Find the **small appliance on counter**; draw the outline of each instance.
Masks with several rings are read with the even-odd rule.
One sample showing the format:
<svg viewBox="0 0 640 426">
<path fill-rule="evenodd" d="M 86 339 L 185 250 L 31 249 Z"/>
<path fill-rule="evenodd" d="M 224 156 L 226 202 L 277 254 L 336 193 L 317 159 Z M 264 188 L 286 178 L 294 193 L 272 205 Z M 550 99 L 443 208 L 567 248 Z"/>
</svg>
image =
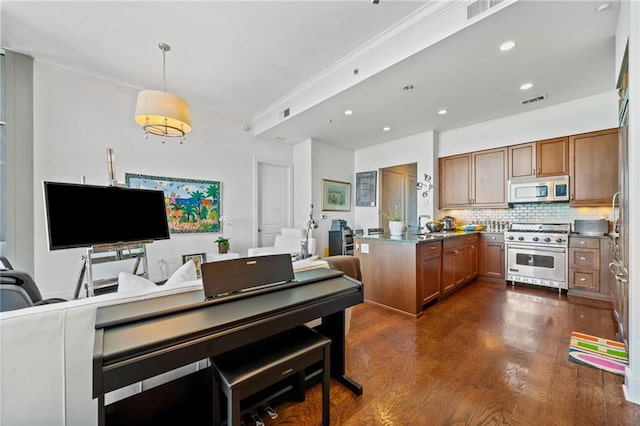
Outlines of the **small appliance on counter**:
<svg viewBox="0 0 640 426">
<path fill-rule="evenodd" d="M 443 225 L 441 232 L 455 232 L 455 218 L 451 216 L 446 216 L 439 220 L 441 221 Z"/>
<path fill-rule="evenodd" d="M 576 234 L 588 236 L 605 236 L 609 231 L 609 221 L 605 219 L 598 220 L 574 220 L 574 231 Z"/>
</svg>

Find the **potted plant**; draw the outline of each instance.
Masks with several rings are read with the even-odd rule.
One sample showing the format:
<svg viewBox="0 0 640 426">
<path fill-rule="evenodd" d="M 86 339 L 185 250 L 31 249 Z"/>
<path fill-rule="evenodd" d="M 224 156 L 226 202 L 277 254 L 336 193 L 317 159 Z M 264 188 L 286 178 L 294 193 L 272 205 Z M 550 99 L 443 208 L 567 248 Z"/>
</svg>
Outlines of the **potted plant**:
<svg viewBox="0 0 640 426">
<path fill-rule="evenodd" d="M 404 228 L 404 223 L 401 209 L 399 200 L 395 202 L 394 208 L 389 210 L 389 214 L 382 212 L 383 215 L 388 219 L 389 223 L 389 229 L 391 236 L 399 236 L 403 234 Z"/>
<path fill-rule="evenodd" d="M 227 253 L 230 247 L 230 245 L 229 238 L 225 238 L 221 236 L 214 241 L 218 244 L 218 252 L 221 254 Z"/>
</svg>

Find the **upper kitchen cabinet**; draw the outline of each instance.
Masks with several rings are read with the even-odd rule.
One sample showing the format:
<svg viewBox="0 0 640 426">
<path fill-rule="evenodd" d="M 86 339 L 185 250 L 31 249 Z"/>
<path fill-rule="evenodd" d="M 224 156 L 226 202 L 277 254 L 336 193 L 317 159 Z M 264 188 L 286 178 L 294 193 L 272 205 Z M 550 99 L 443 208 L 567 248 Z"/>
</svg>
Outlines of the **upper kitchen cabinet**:
<svg viewBox="0 0 640 426">
<path fill-rule="evenodd" d="M 439 158 L 439 197 L 441 209 L 450 208 L 469 207 L 471 203 L 471 154 L 463 154 L 454 156 Z"/>
<path fill-rule="evenodd" d="M 555 176 L 560 176 L 569 174 L 569 162 L 568 137 L 561 137 L 535 142 L 517 145 L 509 147 L 509 179 Z"/>
<path fill-rule="evenodd" d="M 570 201 L 570 206 L 610 206 L 612 198 L 618 187 L 618 130 L 615 128 L 606 130 L 575 135 L 569 137 Z"/>
<path fill-rule="evenodd" d="M 508 171 L 507 148 L 500 148 L 441 158 L 439 162 L 440 176 L 440 209 L 478 207 L 493 208 L 507 207 L 507 175 Z"/>
</svg>

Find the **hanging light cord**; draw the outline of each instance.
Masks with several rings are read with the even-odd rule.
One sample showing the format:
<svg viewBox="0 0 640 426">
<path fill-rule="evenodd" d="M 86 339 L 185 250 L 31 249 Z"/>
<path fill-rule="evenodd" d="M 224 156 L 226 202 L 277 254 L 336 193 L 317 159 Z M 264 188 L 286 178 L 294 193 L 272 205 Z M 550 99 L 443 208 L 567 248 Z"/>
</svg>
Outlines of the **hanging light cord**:
<svg viewBox="0 0 640 426">
<path fill-rule="evenodd" d="M 170 46 L 168 44 L 164 43 L 159 43 L 158 46 L 163 53 L 163 89 L 166 93 L 166 53 L 170 50 Z"/>
</svg>

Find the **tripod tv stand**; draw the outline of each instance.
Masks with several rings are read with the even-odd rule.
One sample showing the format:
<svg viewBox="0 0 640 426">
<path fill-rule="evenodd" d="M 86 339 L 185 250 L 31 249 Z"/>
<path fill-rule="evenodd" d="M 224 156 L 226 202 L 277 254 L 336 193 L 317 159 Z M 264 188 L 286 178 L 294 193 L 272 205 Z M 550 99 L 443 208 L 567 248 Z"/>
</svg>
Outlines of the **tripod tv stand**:
<svg viewBox="0 0 640 426">
<path fill-rule="evenodd" d="M 82 256 L 83 263 L 79 275 L 74 294 L 74 299 L 78 298 L 82 287 L 85 275 L 86 273 L 87 279 L 84 285 L 87 297 L 94 296 L 99 290 L 116 285 L 118 281 L 117 274 L 106 278 L 96 279 L 96 272 L 94 269 L 96 265 L 112 263 L 114 268 L 109 267 L 109 269 L 114 269 L 118 266 L 121 268 L 132 263 L 133 267 L 131 273 L 148 279 L 148 268 L 146 244 L 153 241 L 137 241 L 135 242 L 93 246 L 86 249 L 86 254 Z M 142 266 L 142 272 L 138 273 L 141 264 Z M 117 261 L 122 265 L 116 265 Z"/>
</svg>

